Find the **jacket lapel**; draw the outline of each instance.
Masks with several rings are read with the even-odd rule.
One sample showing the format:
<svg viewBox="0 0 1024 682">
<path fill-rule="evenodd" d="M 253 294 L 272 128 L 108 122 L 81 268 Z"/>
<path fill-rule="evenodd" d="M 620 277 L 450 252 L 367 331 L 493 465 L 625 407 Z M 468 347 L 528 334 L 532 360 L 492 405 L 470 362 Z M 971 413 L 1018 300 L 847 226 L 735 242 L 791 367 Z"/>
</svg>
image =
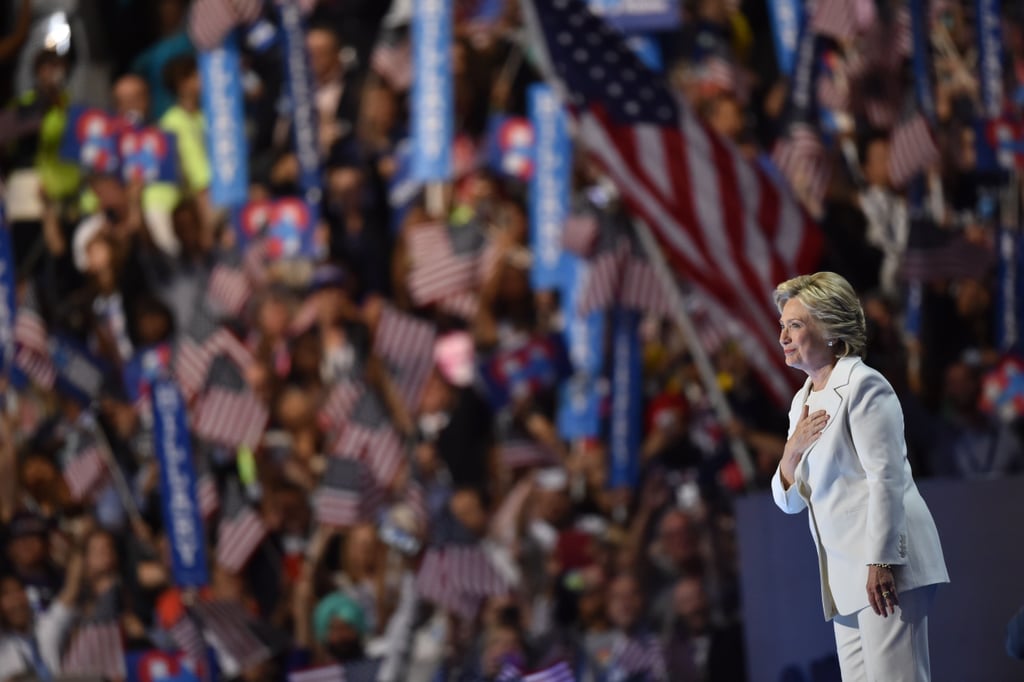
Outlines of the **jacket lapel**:
<svg viewBox="0 0 1024 682">
<path fill-rule="evenodd" d="M 804 454 L 801 465 L 805 464 L 811 452 L 819 442 L 827 438 L 839 418 L 840 411 L 845 400 L 846 389 L 849 383 L 853 368 L 857 363 L 861 362 L 860 358 L 852 357 L 839 359 L 829 379 L 828 384 L 816 401 L 819 406 L 815 409 L 824 409 L 828 415 L 829 419 L 818 440 L 813 443 Z"/>
</svg>

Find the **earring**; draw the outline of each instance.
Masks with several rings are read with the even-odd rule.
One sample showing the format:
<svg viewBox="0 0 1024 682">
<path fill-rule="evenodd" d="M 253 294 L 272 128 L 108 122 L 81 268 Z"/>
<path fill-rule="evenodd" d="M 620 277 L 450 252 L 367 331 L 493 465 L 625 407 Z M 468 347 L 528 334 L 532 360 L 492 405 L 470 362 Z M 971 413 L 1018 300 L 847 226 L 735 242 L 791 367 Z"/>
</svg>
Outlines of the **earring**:
<svg viewBox="0 0 1024 682">
<path fill-rule="evenodd" d="M 827 342 L 828 347 L 833 347 L 834 345 L 834 340 L 831 340 Z"/>
</svg>

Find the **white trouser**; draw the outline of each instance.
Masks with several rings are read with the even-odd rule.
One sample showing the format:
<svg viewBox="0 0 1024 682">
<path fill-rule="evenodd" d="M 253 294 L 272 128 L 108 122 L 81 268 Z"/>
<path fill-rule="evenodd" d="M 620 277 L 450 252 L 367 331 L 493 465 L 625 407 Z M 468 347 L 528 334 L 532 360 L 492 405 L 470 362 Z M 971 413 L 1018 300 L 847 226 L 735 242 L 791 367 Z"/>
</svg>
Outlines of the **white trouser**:
<svg viewBox="0 0 1024 682">
<path fill-rule="evenodd" d="M 936 589 L 936 585 L 931 585 L 898 594 L 899 604 L 886 618 L 877 614 L 870 606 L 847 616 L 837 616 L 833 619 L 836 642 L 843 682 L 927 682 L 931 680 L 927 625 L 927 617 Z"/>
</svg>

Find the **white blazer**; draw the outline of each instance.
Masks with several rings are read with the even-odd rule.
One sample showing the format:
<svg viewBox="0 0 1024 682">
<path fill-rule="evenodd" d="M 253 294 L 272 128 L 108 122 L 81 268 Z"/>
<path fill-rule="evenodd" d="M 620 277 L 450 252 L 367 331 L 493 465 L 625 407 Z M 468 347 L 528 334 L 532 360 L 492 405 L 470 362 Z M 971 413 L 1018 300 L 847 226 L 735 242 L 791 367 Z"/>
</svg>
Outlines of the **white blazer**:
<svg viewBox="0 0 1024 682">
<path fill-rule="evenodd" d="M 785 513 L 795 514 L 807 507 L 809 524 L 818 554 L 823 607 L 826 621 L 837 615 L 849 615 L 869 605 L 866 588 L 869 563 L 892 564 L 898 592 L 949 581 L 936 526 L 929 511 L 914 482 L 906 451 L 902 408 L 890 384 L 880 373 L 866 365 L 860 358 L 852 357 L 839 359 L 822 394 L 815 394 L 815 401 L 830 417 L 819 439 L 808 448 L 796 469 L 793 484 L 785 490 L 778 469 L 772 480 L 773 498 Z M 793 433 L 812 385 L 809 379 L 793 399 L 789 416 L 789 436 Z"/>
</svg>

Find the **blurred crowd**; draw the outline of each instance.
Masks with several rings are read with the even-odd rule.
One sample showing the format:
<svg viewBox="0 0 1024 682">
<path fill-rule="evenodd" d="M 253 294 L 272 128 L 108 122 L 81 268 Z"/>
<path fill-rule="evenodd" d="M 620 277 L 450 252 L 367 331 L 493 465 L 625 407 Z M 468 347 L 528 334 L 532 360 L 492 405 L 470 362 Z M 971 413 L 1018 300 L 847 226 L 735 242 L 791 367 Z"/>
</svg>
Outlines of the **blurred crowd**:
<svg viewBox="0 0 1024 682">
<path fill-rule="evenodd" d="M 349 680 L 495 680 L 565 662 L 579 680 L 740 680 L 746 678 L 733 500 L 770 480 L 786 442 L 786 407 L 774 402 L 733 338 L 701 334 L 734 417 L 726 424 L 715 415 L 687 344 L 672 320 L 649 314 L 642 319 L 643 433 L 635 484 L 610 486 L 607 438 L 562 438 L 558 339 L 567 324 L 556 296 L 531 288 L 526 183 L 487 161 L 489 122 L 496 116 L 526 116 L 526 87 L 539 80 L 514 1 L 480 22 L 473 2 L 456 2 L 454 179 L 445 190 L 443 228 L 475 232 L 483 258 L 475 289 L 443 305 L 417 305 L 409 280 L 435 218 L 422 194 L 402 199 L 394 190 L 409 123 L 411 3 L 364 0 L 303 1 L 323 175 L 317 262 L 282 262 L 256 244 L 241 252 L 230 216 L 212 204 L 199 75 L 185 0 L 98 0 L 68 12 L 70 44 L 34 40 L 45 3 L 14 0 L 0 22 L 0 91 L 8 103 L 0 124 L 0 173 L 16 273 L 17 349 L 6 365 L 0 433 L 0 679 L 45 679 L 73 672 L 140 680 L 132 666 L 73 656 L 75 635 L 109 619 L 127 655 L 158 651 L 166 678 L 277 680 L 340 664 Z M 1024 465 L 1019 424 L 1024 397 L 1000 324 L 1001 237 L 1020 228 L 1018 173 L 979 170 L 974 138 L 980 107 L 972 2 L 932 2 L 932 32 L 944 36 L 935 78 L 939 159 L 929 171 L 923 200 L 890 178 L 891 116 L 863 109 L 862 90 L 882 88 L 896 102 L 911 79 L 858 74 L 826 147 L 830 180 L 820 204 L 807 199 L 825 234 L 824 268 L 845 275 L 861 293 L 869 328 L 867 362 L 883 372 L 901 395 L 915 475 L 984 478 L 1018 473 Z M 765 165 L 783 123 L 789 87 L 776 62 L 766 2 L 686 0 L 680 27 L 655 36 L 666 77 L 713 130 Z M 225 438 L 215 424 L 196 428 L 192 444 L 211 569 L 207 587 L 183 589 L 174 582 L 147 392 L 137 390 L 139 364 L 156 363 L 178 377 L 198 423 L 216 373 L 226 365 L 257 438 Z M 77 100 L 176 133 L 180 175 L 178 183 L 149 183 L 83 170 L 59 154 L 69 105 Z M 298 194 L 300 166 L 292 147 L 280 46 L 244 42 L 241 53 L 251 201 Z M 578 152 L 574 161 L 573 207 L 598 218 L 602 230 L 629 232 L 629 222 L 613 185 Z M 87 401 L 46 372 L 47 334 L 85 347 L 104 373 Z M 1013 2 L 1001 14 L 1008 112 L 1024 108 L 1024 16 Z M 537 379 L 495 387 L 494 365 L 524 352 L 546 361 Z M 176 374 L 183 348 L 226 333 L 198 379 Z M 834 69 L 851 68 L 871 29 L 838 49 Z M 756 471 L 747 481 L 732 459 L 734 441 L 748 450 Z M 909 55 L 899 55 L 883 72 L 909 73 Z M 231 527 L 242 519 L 253 528 L 249 545 Z M 424 359 L 419 382 L 408 379 L 411 357 Z M 356 511 L 338 514 L 327 499 L 351 501 Z M 187 623 L 208 646 L 189 646 Z M 350 455 L 351 471 L 334 467 L 340 454 Z"/>
</svg>

